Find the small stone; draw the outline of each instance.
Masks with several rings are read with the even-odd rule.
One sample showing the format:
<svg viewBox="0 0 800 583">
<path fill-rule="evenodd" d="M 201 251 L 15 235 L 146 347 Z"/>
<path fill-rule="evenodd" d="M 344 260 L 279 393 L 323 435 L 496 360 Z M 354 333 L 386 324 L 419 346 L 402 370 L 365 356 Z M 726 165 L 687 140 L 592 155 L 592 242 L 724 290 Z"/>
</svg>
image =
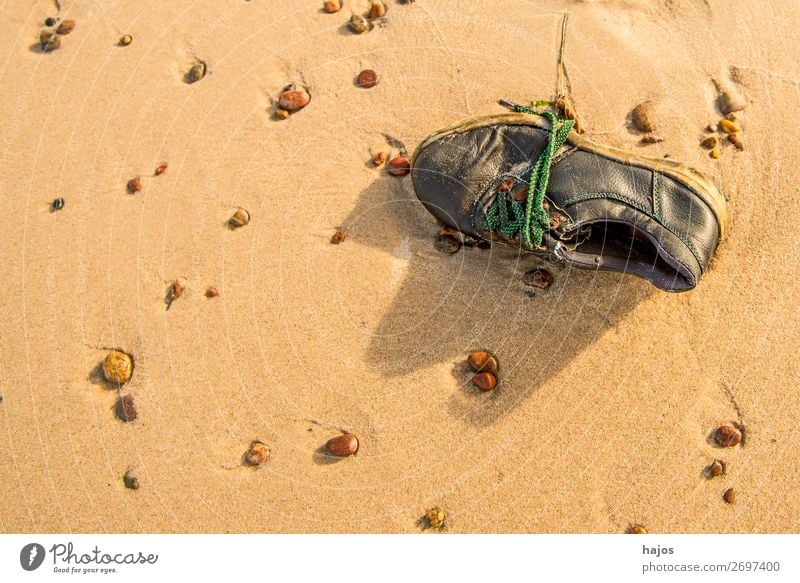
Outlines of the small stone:
<svg viewBox="0 0 800 583">
<path fill-rule="evenodd" d="M 645 144 L 651 144 L 663 142 L 664 138 L 655 135 L 649 134 L 650 135 L 643 136 L 640 141 Z"/>
<path fill-rule="evenodd" d="M 163 174 L 167 171 L 168 167 L 168 163 L 163 163 L 156 167 L 154 174 L 155 176 L 159 176 Z"/>
<path fill-rule="evenodd" d="M 187 283 L 184 278 L 177 278 L 169 287 L 166 294 L 165 298 L 165 302 L 167 306 L 166 310 L 170 308 L 172 303 L 182 295 L 186 288 Z"/>
<path fill-rule="evenodd" d="M 277 108 L 274 113 L 274 117 L 279 120 L 284 120 L 288 118 L 290 114 L 286 109 L 281 108 Z"/>
<path fill-rule="evenodd" d="M 740 444 L 742 439 L 742 434 L 740 430 L 732 425 L 726 424 L 719 427 L 715 432 L 714 439 L 718 446 L 723 447 L 734 447 Z"/>
<path fill-rule="evenodd" d="M 497 374 L 499 367 L 499 362 L 495 355 L 488 351 L 477 351 L 469 354 L 467 361 L 472 370 L 476 372 L 488 372 L 493 374 Z"/>
<path fill-rule="evenodd" d="M 726 87 L 720 94 L 718 100 L 718 104 L 721 112 L 726 115 L 733 112 L 741 111 L 747 107 L 747 102 L 741 94 L 732 87 Z"/>
<path fill-rule="evenodd" d="M 270 454 L 270 450 L 268 446 L 259 441 L 253 441 L 244 456 L 244 460 L 247 465 L 254 466 L 258 466 L 268 461 Z"/>
<path fill-rule="evenodd" d="M 429 509 L 425 513 L 425 519 L 429 527 L 438 529 L 444 525 L 445 519 L 445 514 L 443 510 L 437 506 L 433 508 Z"/>
<path fill-rule="evenodd" d="M 631 113 L 631 118 L 634 125 L 639 131 L 646 132 L 655 132 L 656 126 L 654 119 L 654 109 L 652 101 L 645 101 L 634 108 Z"/>
<path fill-rule="evenodd" d="M 55 25 L 57 21 L 56 19 L 52 17 L 48 17 L 44 22 L 45 26 L 50 27 L 56 26 Z"/>
<path fill-rule="evenodd" d="M 57 49 L 61 46 L 61 39 L 54 33 L 50 31 L 43 31 L 40 35 L 40 47 L 43 53 L 50 52 Z"/>
<path fill-rule="evenodd" d="M 131 35 L 127 34 L 122 36 L 119 40 L 119 45 L 122 46 L 127 46 L 131 44 L 133 39 Z"/>
<path fill-rule="evenodd" d="M 195 83 L 203 79 L 207 72 L 207 66 L 203 61 L 199 61 L 192 66 L 187 75 L 187 79 L 189 83 Z"/>
<path fill-rule="evenodd" d="M 248 211 L 240 207 L 229 219 L 228 223 L 231 228 L 238 228 L 242 227 L 246 225 L 250 222 L 250 215 Z"/>
<path fill-rule="evenodd" d="M 55 211 L 61 210 L 64 206 L 65 202 L 63 198 L 59 197 L 59 198 L 54 199 L 52 203 L 52 209 Z"/>
<path fill-rule="evenodd" d="M 133 194 L 142 190 L 142 183 L 141 178 L 137 176 L 128 181 L 127 185 L 127 189 L 130 194 Z"/>
<path fill-rule="evenodd" d="M 733 488 L 728 488 L 723 494 L 723 499 L 726 503 L 730 504 L 734 504 L 736 501 L 736 494 Z"/>
<path fill-rule="evenodd" d="M 718 142 L 716 136 L 710 136 L 701 141 L 700 145 L 704 148 L 710 150 L 716 147 Z"/>
<path fill-rule="evenodd" d="M 529 192 L 529 185 L 524 183 L 519 186 L 521 187 L 514 190 L 511 195 L 512 200 L 519 202 L 523 202 L 527 201 L 528 196 Z"/>
<path fill-rule="evenodd" d="M 217 287 L 213 286 L 211 286 L 206 289 L 205 296 L 208 298 L 215 298 L 219 296 L 220 295 L 220 291 Z"/>
<path fill-rule="evenodd" d="M 436 250 L 445 254 L 450 255 L 457 253 L 461 249 L 462 243 L 458 239 L 449 234 L 440 234 L 434 244 Z"/>
<path fill-rule="evenodd" d="M 349 26 L 355 33 L 360 34 L 367 31 L 370 27 L 369 23 L 365 17 L 357 14 L 353 14 L 349 22 Z"/>
<path fill-rule="evenodd" d="M 647 530 L 641 525 L 637 524 L 633 524 L 627 531 L 628 534 L 647 534 Z"/>
<path fill-rule="evenodd" d="M 140 483 L 137 475 L 134 470 L 130 469 L 124 474 L 123 478 L 124 484 L 126 488 L 134 490 L 138 490 L 140 487 Z"/>
<path fill-rule="evenodd" d="M 57 34 L 62 35 L 66 35 L 70 33 L 74 30 L 76 23 L 74 20 L 64 20 L 58 27 L 56 30 Z"/>
<path fill-rule="evenodd" d="M 487 392 L 491 391 L 496 387 L 497 381 L 496 376 L 489 372 L 480 372 L 473 376 L 472 381 L 475 386 L 482 392 Z"/>
<path fill-rule="evenodd" d="M 287 110 L 289 112 L 293 112 L 298 111 L 306 106 L 310 101 L 310 95 L 304 90 L 291 89 L 282 92 L 278 101 L 280 108 Z"/>
<path fill-rule="evenodd" d="M 119 419 L 124 422 L 130 422 L 135 420 L 139 417 L 135 405 L 133 395 L 127 394 L 118 398 L 116 406 L 116 414 Z"/>
<path fill-rule="evenodd" d="M 728 141 L 734 145 L 736 149 L 741 151 L 744 150 L 744 145 L 740 138 L 739 138 L 738 134 L 733 133 L 728 135 Z"/>
<path fill-rule="evenodd" d="M 498 192 L 506 192 L 510 191 L 515 184 L 517 180 L 512 176 L 508 176 L 503 178 L 497 188 Z"/>
<path fill-rule="evenodd" d="M 407 156 L 397 156 L 389 161 L 388 166 L 388 171 L 390 175 L 398 177 L 404 176 L 410 173 L 411 169 L 411 164 Z"/>
<path fill-rule="evenodd" d="M 362 70 L 359 74 L 357 78 L 357 85 L 363 88 L 370 88 L 375 87 L 378 83 L 378 76 L 375 71 L 370 69 Z"/>
<path fill-rule="evenodd" d="M 131 356 L 121 351 L 113 350 L 108 353 L 103 362 L 102 368 L 105 379 L 110 383 L 118 385 L 122 385 L 130 380 L 134 366 Z"/>
<path fill-rule="evenodd" d="M 335 231 L 331 238 L 330 242 L 337 245 L 341 243 L 346 240 L 349 235 L 347 231 L 339 229 Z"/>
<path fill-rule="evenodd" d="M 323 4 L 323 8 L 325 12 L 330 14 L 338 12 L 342 7 L 340 0 L 326 0 Z"/>
<path fill-rule="evenodd" d="M 384 151 L 380 151 L 372 154 L 372 161 L 375 166 L 378 167 L 382 165 L 386 162 L 388 156 Z"/>
<path fill-rule="evenodd" d="M 720 460 L 715 460 L 708 468 L 708 474 L 709 478 L 718 477 L 725 474 L 726 466 L 724 462 Z"/>
<path fill-rule="evenodd" d="M 741 131 L 741 127 L 737 124 L 727 119 L 723 119 L 719 121 L 719 126 L 721 131 L 727 134 L 736 133 Z"/>
<path fill-rule="evenodd" d="M 356 453 L 359 447 L 358 439 L 353 435 L 348 433 L 329 439 L 325 446 L 326 451 L 331 455 L 337 457 L 347 457 Z"/>
<path fill-rule="evenodd" d="M 728 113 L 725 117 L 725 119 L 730 120 L 728 121 L 734 122 L 737 120 L 737 116 L 733 113 Z"/>
<path fill-rule="evenodd" d="M 715 132 L 715 128 L 713 124 L 709 124 L 704 128 L 706 132 L 711 133 Z"/>
<path fill-rule="evenodd" d="M 719 148 L 715 147 L 709 152 L 709 156 L 713 159 L 718 159 L 720 154 Z"/>
<path fill-rule="evenodd" d="M 387 8 L 384 2 L 375 0 L 372 3 L 370 10 L 368 14 L 368 18 L 373 19 L 383 17 L 386 13 Z"/>
<path fill-rule="evenodd" d="M 534 287 L 540 289 L 546 289 L 550 287 L 554 280 L 553 276 L 549 271 L 542 269 L 536 269 L 526 272 L 523 276 L 523 283 L 528 286 Z"/>
</svg>

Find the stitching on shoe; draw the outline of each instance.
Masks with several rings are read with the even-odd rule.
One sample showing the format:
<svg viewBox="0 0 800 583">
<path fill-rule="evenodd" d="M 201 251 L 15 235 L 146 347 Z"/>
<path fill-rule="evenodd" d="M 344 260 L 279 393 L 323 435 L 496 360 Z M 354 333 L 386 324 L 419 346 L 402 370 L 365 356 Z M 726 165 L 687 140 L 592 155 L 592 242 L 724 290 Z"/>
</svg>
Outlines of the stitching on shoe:
<svg viewBox="0 0 800 583">
<path fill-rule="evenodd" d="M 561 203 L 565 207 L 587 200 L 598 199 L 607 197 L 619 200 L 639 210 L 649 217 L 655 219 L 669 232 L 683 242 L 694 256 L 702 274 L 705 271 L 700 253 L 686 236 L 679 233 L 669 226 L 662 220 L 655 216 L 647 209 L 636 201 L 625 196 L 609 192 L 595 192 L 573 197 Z"/>
<path fill-rule="evenodd" d="M 653 211 L 654 217 L 663 222 L 661 211 L 661 184 L 659 180 L 659 175 L 656 171 L 652 171 L 652 189 Z"/>
</svg>

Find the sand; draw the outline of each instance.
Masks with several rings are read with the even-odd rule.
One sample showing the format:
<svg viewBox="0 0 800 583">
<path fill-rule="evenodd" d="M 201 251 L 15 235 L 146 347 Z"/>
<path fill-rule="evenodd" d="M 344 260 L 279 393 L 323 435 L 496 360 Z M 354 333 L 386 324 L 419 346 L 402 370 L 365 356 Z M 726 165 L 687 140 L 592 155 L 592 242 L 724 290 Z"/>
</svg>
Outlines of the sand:
<svg viewBox="0 0 800 583">
<path fill-rule="evenodd" d="M 56 14 L 53 1 L 3 2 L 0 41 L 0 215 L 4 220 L 0 252 L 0 528 L 4 532 L 420 532 L 419 518 L 432 505 L 446 510 L 448 532 L 618 533 L 639 522 L 651 532 L 797 532 L 800 513 L 798 306 L 798 147 L 793 125 L 800 117 L 800 9 L 796 2 L 609 0 L 390 3 L 385 23 L 360 36 L 345 27 L 355 0 L 334 16 L 321 12 L 321 1 L 213 0 L 103 3 L 62 0 L 62 16 L 78 23 L 56 52 L 41 54 L 35 46 L 43 20 Z M 510 251 L 467 249 L 448 257 L 433 249 L 438 226 L 414 197 L 409 178 L 394 178 L 370 165 L 370 151 L 412 149 L 430 132 L 466 116 L 501 112 L 495 100 L 549 98 L 554 90 L 561 18 L 570 13 L 565 59 L 575 102 L 594 141 L 691 163 L 716 176 L 730 200 L 732 228 L 711 269 L 694 292 L 670 296 L 631 276 L 558 269 L 552 289 L 529 296 L 520 276 L 539 263 Z M 746 96 L 742 153 L 727 146 L 715 162 L 698 145 L 705 125 L 718 119 L 712 79 L 727 78 Z M 109 346 L 133 353 L 137 367 L 125 392 L 135 396 L 139 419 L 126 425 L 114 416 L 115 393 L 96 374 Z M 469 350 L 493 349 L 503 366 L 501 386 L 488 396 L 475 393 L 464 362 Z M 646 98 L 658 102 L 661 143 L 642 146 L 625 121 L 631 109 Z M 283 122 L 272 119 L 272 102 L 287 83 L 308 85 L 312 104 Z M 329 464 L 317 450 L 343 428 L 361 438 L 357 456 Z M 720 451 L 708 439 L 715 426 L 732 420 L 745 424 L 745 446 Z M 272 459 L 257 469 L 242 466 L 242 456 L 253 439 L 269 444 Z M 188 290 L 165 311 L 166 288 L 178 277 L 187 278 Z M 251 212 L 251 224 L 232 232 L 224 223 L 240 205 Z M 365 67 L 378 71 L 381 83 L 371 89 L 357 88 L 353 79 Z M 197 58 L 208 64 L 208 76 L 191 86 L 182 78 Z M 702 471 L 716 457 L 728 463 L 727 475 L 708 481 Z M 142 488 L 127 490 L 121 477 L 134 467 Z M 340 246 L 328 242 L 340 225 L 351 233 Z M 129 196 L 125 183 L 139 174 L 143 191 Z M 736 505 L 721 501 L 728 486 L 737 489 Z M 53 214 L 48 205 L 58 195 L 66 206 Z M 115 45 L 125 32 L 134 36 L 130 47 Z M 216 299 L 203 295 L 212 284 L 222 292 Z"/>
</svg>

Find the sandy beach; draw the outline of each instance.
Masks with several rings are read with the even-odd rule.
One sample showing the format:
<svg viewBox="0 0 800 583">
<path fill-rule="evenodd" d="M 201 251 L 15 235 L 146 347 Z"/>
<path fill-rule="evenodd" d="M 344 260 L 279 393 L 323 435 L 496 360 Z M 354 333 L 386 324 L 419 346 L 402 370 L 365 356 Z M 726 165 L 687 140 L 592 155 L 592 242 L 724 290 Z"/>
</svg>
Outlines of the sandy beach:
<svg viewBox="0 0 800 583">
<path fill-rule="evenodd" d="M 368 11 L 370 1 L 346 0 L 342 11 L 328 15 L 319 0 L 71 1 L 0 2 L 0 215 L 4 224 L 0 253 L 0 528 L 1 532 L 202 533 L 431 533 L 420 519 L 428 508 L 442 507 L 449 533 L 623 533 L 636 523 L 655 533 L 788 533 L 800 530 L 800 400 L 798 190 L 800 150 L 792 128 L 800 116 L 800 6 L 792 0 L 764 3 L 712 0 L 387 1 L 387 14 L 362 35 L 347 27 L 350 16 Z M 592 141 L 689 163 L 715 177 L 729 201 L 730 232 L 696 290 L 671 295 L 629 275 L 555 268 L 552 288 L 533 292 L 521 278 L 541 260 L 506 249 L 465 248 L 449 256 L 433 246 L 440 228 L 415 197 L 410 177 L 394 177 L 370 161 L 374 152 L 409 153 L 432 131 L 466 117 L 503 111 L 496 101 L 553 98 L 563 14 L 570 14 L 564 55 L 574 102 Z M 715 160 L 700 145 L 706 125 L 718 122 L 716 79 L 735 87 L 749 102 L 739 118 L 743 151 L 725 143 Z M 103 380 L 100 365 L 111 347 L 133 355 L 135 370 L 122 392 L 134 396 L 138 417 L 125 424 L 114 414 L 118 391 Z M 502 379 L 495 391 L 481 395 L 470 382 L 467 354 L 491 349 L 501 361 Z M 629 123 L 629 112 L 644 99 L 656 103 L 659 143 L 643 144 Z M 275 119 L 277 97 L 288 84 L 309 89 L 310 103 L 284 120 Z M 39 40 L 48 17 L 76 21 L 57 49 L 43 53 Z M 360 447 L 353 457 L 332 460 L 320 448 L 343 431 L 357 435 Z M 710 437 L 720 424 L 736 422 L 745 429 L 742 445 L 718 448 Z M 254 439 L 269 446 L 269 460 L 256 468 L 242 463 Z M 164 296 L 179 277 L 187 287 L 167 311 Z M 377 71 L 379 83 L 367 89 L 354 82 L 364 68 Z M 226 223 L 239 207 L 252 219 L 234 231 Z M 726 474 L 709 480 L 705 470 L 715 459 L 726 462 Z M 206 76 L 189 84 L 185 74 L 202 60 Z M 133 491 L 122 480 L 127 469 L 135 470 L 141 486 Z M 338 228 L 349 234 L 338 246 L 329 241 Z M 141 176 L 141 190 L 130 195 L 127 183 Z M 722 500 L 728 487 L 737 490 L 734 505 Z"/>
</svg>

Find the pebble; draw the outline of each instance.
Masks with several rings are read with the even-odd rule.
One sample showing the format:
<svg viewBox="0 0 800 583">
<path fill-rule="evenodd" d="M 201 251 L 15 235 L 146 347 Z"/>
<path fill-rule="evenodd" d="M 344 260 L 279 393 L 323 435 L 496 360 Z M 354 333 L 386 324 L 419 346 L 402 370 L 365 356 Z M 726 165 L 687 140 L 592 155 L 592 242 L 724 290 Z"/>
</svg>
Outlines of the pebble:
<svg viewBox="0 0 800 583">
<path fill-rule="evenodd" d="M 655 135 L 649 134 L 650 135 L 643 136 L 640 141 L 645 144 L 650 144 L 659 143 L 664 141 L 664 138 Z"/>
<path fill-rule="evenodd" d="M 654 119 L 653 105 L 652 101 L 645 101 L 634 108 L 631 113 L 631 118 L 634 125 L 639 131 L 646 132 L 651 132 L 655 131 L 656 127 Z"/>
<path fill-rule="evenodd" d="M 260 441 L 253 441 L 244 456 L 244 460 L 247 465 L 254 466 L 258 466 L 268 461 L 270 454 L 270 448 Z"/>
<path fill-rule="evenodd" d="M 211 286 L 206 289 L 205 296 L 208 298 L 214 298 L 219 296 L 220 295 L 220 291 L 217 287 L 213 286 Z"/>
<path fill-rule="evenodd" d="M 233 228 L 238 228 L 242 227 L 246 225 L 250 222 L 250 215 L 248 211 L 240 207 L 229 219 L 228 224 Z"/>
<path fill-rule="evenodd" d="M 45 26 L 50 27 L 56 26 L 55 25 L 57 21 L 56 19 L 52 17 L 48 17 L 44 22 Z"/>
<path fill-rule="evenodd" d="M 398 156 L 389 161 L 388 166 L 388 171 L 390 175 L 398 177 L 404 176 L 410 173 L 411 169 L 411 164 L 407 156 Z"/>
<path fill-rule="evenodd" d="M 130 422 L 135 420 L 138 418 L 138 414 L 135 405 L 133 396 L 129 394 L 118 397 L 116 408 L 116 414 L 119 419 L 124 422 Z"/>
<path fill-rule="evenodd" d="M 489 372 L 480 372 L 473 376 L 472 381 L 475 386 L 482 392 L 487 392 L 491 391 L 496 387 L 497 381 L 496 376 Z"/>
<path fill-rule="evenodd" d="M 199 81 L 203 79 L 207 72 L 207 66 L 202 60 L 193 65 L 188 73 L 188 79 L 189 83 L 194 83 Z"/>
<path fill-rule="evenodd" d="M 360 34 L 366 32 L 369 28 L 369 24 L 367 20 L 363 15 L 353 14 L 349 22 L 349 26 L 355 33 Z"/>
<path fill-rule="evenodd" d="M 347 457 L 356 453 L 359 447 L 358 439 L 354 435 L 346 433 L 328 440 L 325 446 L 326 451 L 331 455 L 338 457 Z"/>
<path fill-rule="evenodd" d="M 434 528 L 440 528 L 444 525 L 445 519 L 445 514 L 443 510 L 437 506 L 433 508 L 429 509 L 425 512 L 425 518 L 429 527 Z"/>
<path fill-rule="evenodd" d="M 720 154 L 719 148 L 715 147 L 709 152 L 709 156 L 714 159 L 718 159 Z"/>
<path fill-rule="evenodd" d="M 57 49 L 61 46 L 61 39 L 54 33 L 50 31 L 43 31 L 40 35 L 40 47 L 43 52 L 50 52 Z"/>
<path fill-rule="evenodd" d="M 70 33 L 74 30 L 76 24 L 74 20 L 65 20 L 57 27 L 56 32 L 60 35 L 66 35 Z"/>
<path fill-rule="evenodd" d="M 121 385 L 129 381 L 131 378 L 134 365 L 131 356 L 121 351 L 113 350 L 108 353 L 103 362 L 102 368 L 105 379 L 109 382 L 114 384 Z"/>
<path fill-rule="evenodd" d="M 715 431 L 714 438 L 715 442 L 721 447 L 734 447 L 740 444 L 742 439 L 742 434 L 740 430 L 732 425 L 727 424 L 721 426 Z"/>
<path fill-rule="evenodd" d="M 137 475 L 134 470 L 130 469 L 123 475 L 123 480 L 126 488 L 134 490 L 138 490 L 140 487 L 140 483 Z"/>
<path fill-rule="evenodd" d="M 384 2 L 375 0 L 372 3 L 370 10 L 368 14 L 368 18 L 373 19 L 383 17 L 386 13 L 387 8 Z"/>
<path fill-rule="evenodd" d="M 700 144 L 702 147 L 710 150 L 717 146 L 718 141 L 716 136 L 710 136 L 702 140 Z"/>
<path fill-rule="evenodd" d="M 457 253 L 463 244 L 457 239 L 449 234 L 440 234 L 434 244 L 436 250 L 445 254 L 450 255 Z"/>
<path fill-rule="evenodd" d="M 330 14 L 338 12 L 342 7 L 340 0 L 326 0 L 323 5 L 323 8 L 325 12 Z"/>
<path fill-rule="evenodd" d="M 478 372 L 488 372 L 493 374 L 497 374 L 499 367 L 499 362 L 495 355 L 488 351 L 477 351 L 469 354 L 467 361 L 472 370 Z"/>
<path fill-rule="evenodd" d="M 724 462 L 720 460 L 715 460 L 708 468 L 708 472 L 709 478 L 718 477 L 725 474 L 726 466 Z"/>
<path fill-rule="evenodd" d="M 744 145 L 740 138 L 739 138 L 738 134 L 733 133 L 728 135 L 728 141 L 732 143 L 739 151 L 744 150 Z"/>
<path fill-rule="evenodd" d="M 737 124 L 727 119 L 723 119 L 719 121 L 719 126 L 722 131 L 727 134 L 737 133 L 737 132 L 741 131 L 741 127 Z"/>
<path fill-rule="evenodd" d="M 515 184 L 517 180 L 512 176 L 507 176 L 502 179 L 497 188 L 498 192 L 506 192 L 510 191 Z"/>
<path fill-rule="evenodd" d="M 156 167 L 154 174 L 155 176 L 159 176 L 163 174 L 167 171 L 168 165 L 167 163 L 163 163 Z"/>
<path fill-rule="evenodd" d="M 173 302 L 181 296 L 185 290 L 187 282 L 184 278 L 177 278 L 169 287 L 165 298 L 165 302 L 168 310 L 171 306 L 172 302 Z"/>
<path fill-rule="evenodd" d="M 59 197 L 59 198 L 54 199 L 52 203 L 52 209 L 55 211 L 61 210 L 64 206 L 65 202 L 63 198 Z"/>
<path fill-rule="evenodd" d="M 723 494 L 723 499 L 726 503 L 730 504 L 734 504 L 736 501 L 736 494 L 733 488 L 728 488 Z"/>
<path fill-rule="evenodd" d="M 382 165 L 387 161 L 388 156 L 384 151 L 380 151 L 372 154 L 372 160 L 373 164 L 377 167 Z"/>
<path fill-rule="evenodd" d="M 720 109 L 723 114 L 727 114 L 743 110 L 747 107 L 747 102 L 741 94 L 732 87 L 728 87 L 723 90 L 720 95 L 718 101 Z"/>
<path fill-rule="evenodd" d="M 330 242 L 337 245 L 341 243 L 346 240 L 349 235 L 347 231 L 339 229 L 335 231 L 331 238 Z"/>
<path fill-rule="evenodd" d="M 528 286 L 534 287 L 540 289 L 546 289 L 550 287 L 554 280 L 553 276 L 549 271 L 542 269 L 536 269 L 526 272 L 523 276 L 523 283 Z"/>
<path fill-rule="evenodd" d="M 133 194 L 142 190 L 142 183 L 141 178 L 137 176 L 128 181 L 127 185 L 127 189 L 130 194 Z"/>
<path fill-rule="evenodd" d="M 304 90 L 291 89 L 282 92 L 279 97 L 279 107 L 290 112 L 295 112 L 305 107 L 310 102 L 310 95 Z"/>
<path fill-rule="evenodd" d="M 278 108 L 277 108 L 274 113 L 274 117 L 279 120 L 284 120 L 288 118 L 290 114 L 286 109 Z"/>
<path fill-rule="evenodd" d="M 369 69 L 367 69 L 360 72 L 357 78 L 357 82 L 358 86 L 365 88 L 370 88 L 375 87 L 378 83 L 378 77 L 376 71 Z"/>
<path fill-rule="evenodd" d="M 122 36 L 119 40 L 119 45 L 122 46 L 127 46 L 131 44 L 133 39 L 131 35 L 126 34 Z"/>
<path fill-rule="evenodd" d="M 627 533 L 630 534 L 647 534 L 647 530 L 641 525 L 637 524 L 633 524 L 628 530 Z"/>
</svg>

